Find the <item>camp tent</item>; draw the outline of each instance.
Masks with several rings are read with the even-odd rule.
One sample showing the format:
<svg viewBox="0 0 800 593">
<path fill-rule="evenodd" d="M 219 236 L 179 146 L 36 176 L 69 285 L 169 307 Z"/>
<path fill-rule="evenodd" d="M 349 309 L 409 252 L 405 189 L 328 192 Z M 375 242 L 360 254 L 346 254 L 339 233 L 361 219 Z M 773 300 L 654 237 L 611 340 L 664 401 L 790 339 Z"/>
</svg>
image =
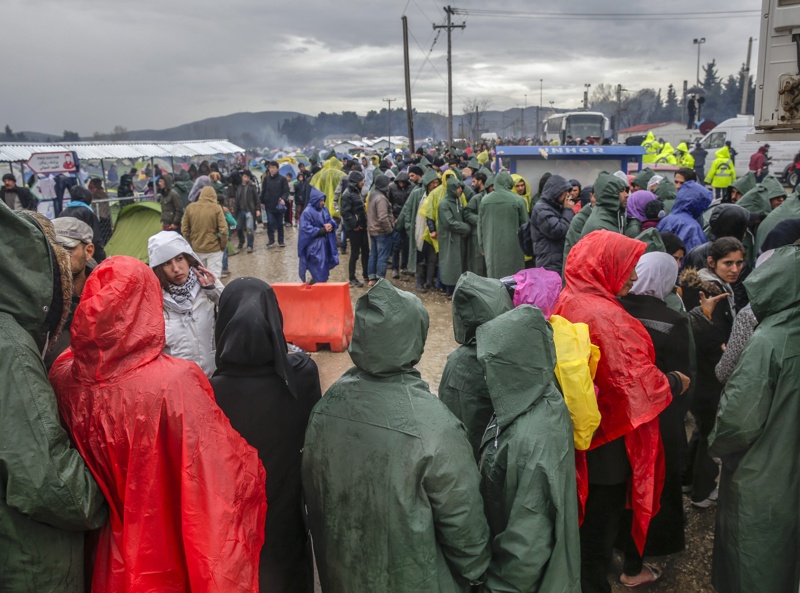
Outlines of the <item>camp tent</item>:
<svg viewBox="0 0 800 593">
<path fill-rule="evenodd" d="M 149 201 L 144 201 L 125 206 L 120 213 L 113 233 L 105 248 L 107 255 L 125 255 L 137 258 L 145 263 L 149 262 L 147 247 L 148 239 L 162 230 L 161 220 L 161 203 Z"/>
</svg>

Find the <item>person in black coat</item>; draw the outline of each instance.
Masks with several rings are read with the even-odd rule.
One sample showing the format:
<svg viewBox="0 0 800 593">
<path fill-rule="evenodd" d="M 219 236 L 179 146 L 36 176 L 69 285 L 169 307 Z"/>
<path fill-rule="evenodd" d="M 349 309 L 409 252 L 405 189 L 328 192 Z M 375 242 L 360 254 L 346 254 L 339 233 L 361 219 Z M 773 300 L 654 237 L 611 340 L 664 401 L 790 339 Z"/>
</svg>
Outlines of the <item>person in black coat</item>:
<svg viewBox="0 0 800 593">
<path fill-rule="evenodd" d="M 282 317 L 275 294 L 271 287 L 259 279 L 246 277 L 233 280 L 222 293 L 215 332 L 217 369 L 211 381 L 218 405 L 229 418 L 233 427 L 257 450 L 266 470 L 266 486 L 268 505 L 265 542 L 260 555 L 259 581 L 261 593 L 313 593 L 313 570 L 311 546 L 305 518 L 300 469 L 305 432 L 312 408 L 322 398 L 317 366 L 307 354 L 287 354 Z"/>
<path fill-rule="evenodd" d="M 79 219 L 88 225 L 93 231 L 93 243 L 95 248 L 94 259 L 97 264 L 101 263 L 107 257 L 104 248 L 105 243 L 99 218 L 92 208 L 91 203 L 93 199 L 93 195 L 91 191 L 81 186 L 74 186 L 69 190 L 72 199 L 57 217 L 71 217 Z"/>
<path fill-rule="evenodd" d="M 662 252 L 643 254 L 636 267 L 637 279 L 628 295 L 620 298 L 620 302 L 627 312 L 641 322 L 651 337 L 656 355 L 655 365 L 665 373 L 676 370 L 692 378 L 691 354 L 689 349 L 690 329 L 688 317 L 668 307 L 663 299 L 674 289 L 678 274 L 678 264 L 673 256 Z M 689 406 L 688 396 L 684 395 L 677 396 L 659 416 L 665 463 L 665 477 L 660 502 L 660 512 L 651 520 L 644 554 L 658 556 L 680 552 L 685 546 L 682 489 L 682 461 L 686 451 L 686 441 L 684 419 Z M 627 511 L 619 532 L 624 535 L 621 546 L 625 554 L 624 571 L 626 576 L 648 579 L 647 568 L 642 576 L 643 562 L 630 534 L 631 530 L 632 513 Z"/>
<path fill-rule="evenodd" d="M 691 439 L 686 462 L 686 473 L 692 477 L 691 503 L 698 508 L 706 508 L 716 502 L 716 480 L 719 472 L 717 465 L 707 452 L 708 446 L 707 438 L 714 425 L 723 386 L 716 377 L 715 368 L 721 358 L 730 335 L 737 310 L 733 287 L 744 270 L 745 248 L 737 238 L 723 236 L 712 243 L 705 267 L 700 269 L 685 268 L 680 277 L 684 303 L 689 315 L 697 353 L 697 380 L 690 409 L 696 421 L 696 427 Z"/>
<path fill-rule="evenodd" d="M 312 187 L 307 173 L 303 171 L 299 171 L 297 177 L 295 184 L 295 191 L 294 198 L 296 213 L 296 220 L 299 221 L 301 215 L 308 203 Z"/>
</svg>

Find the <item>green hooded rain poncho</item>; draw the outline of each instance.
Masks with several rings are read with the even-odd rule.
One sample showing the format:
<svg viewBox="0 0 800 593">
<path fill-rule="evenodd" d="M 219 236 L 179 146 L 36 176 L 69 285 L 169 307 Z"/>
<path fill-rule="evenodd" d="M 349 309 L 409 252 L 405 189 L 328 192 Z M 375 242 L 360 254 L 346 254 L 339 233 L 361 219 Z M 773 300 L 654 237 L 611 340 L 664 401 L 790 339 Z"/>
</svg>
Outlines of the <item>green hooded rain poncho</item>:
<svg viewBox="0 0 800 593">
<path fill-rule="evenodd" d="M 483 590 L 487 592 L 576 593 L 580 591 L 580 544 L 573 430 L 568 409 L 556 383 L 554 371 L 556 360 L 552 329 L 540 310 L 529 305 L 521 305 L 512 311 L 482 325 L 477 330 L 478 358 L 484 370 L 495 415 L 484 436 L 481 449 L 481 488 L 491 535 L 492 558 Z"/>
<path fill-rule="evenodd" d="M 466 270 L 481 276 L 486 276 L 486 266 L 485 259 L 481 251 L 478 236 L 478 226 L 479 220 L 478 213 L 481 201 L 486 196 L 486 190 L 494 184 L 494 177 L 488 169 L 483 168 L 479 171 L 486 175 L 487 181 L 485 185 L 486 189 L 473 195 L 469 200 L 464 209 L 463 216 L 465 221 L 470 225 L 471 229 L 467 244 L 466 263 Z"/>
<path fill-rule="evenodd" d="M 636 237 L 641 231 L 641 224 L 635 219 L 626 217 L 625 208 L 621 207 L 620 198 L 620 192 L 626 188 L 625 182 L 611 174 L 601 172 L 594 184 L 596 203 L 582 230 L 581 237 L 597 230 L 607 230 L 620 233 L 632 238 Z"/>
<path fill-rule="evenodd" d="M 39 592 L 84 593 L 84 532 L 103 526 L 108 515 L 103 495 L 63 426 L 41 354 L 47 342 L 47 336 L 59 319 L 50 319 L 47 310 L 57 311 L 57 301 L 63 302 L 61 289 L 54 292 L 54 269 L 59 269 L 42 228 L 28 214 L 12 212 L 4 203 L 0 204 L 0 273 L 4 279 L 0 293 L 0 470 L 0 592 Z"/>
<path fill-rule="evenodd" d="M 800 586 L 800 572 L 797 567 L 800 557 L 800 484 L 797 477 L 800 472 L 800 433 L 797 429 L 797 420 L 800 416 L 800 399 L 797 392 L 800 376 L 800 246 L 793 245 L 778 249 L 771 258 L 754 270 L 744 282 L 754 314 L 759 322 L 722 394 L 715 426 L 709 437 L 709 454 L 723 458 L 717 508 L 712 579 L 716 590 L 722 593 L 795 593 Z"/>
<path fill-rule="evenodd" d="M 767 175 L 762 182 L 746 193 L 736 204 L 746 209 L 757 216 L 761 219 L 765 219 L 772 211 L 770 200 L 777 197 L 786 196 L 786 192 L 780 182 L 773 175 Z"/>
<path fill-rule="evenodd" d="M 673 182 L 667 178 L 664 178 L 653 192 L 663 203 L 667 214 L 671 213 L 677 194 L 677 188 Z"/>
<path fill-rule="evenodd" d="M 417 214 L 421 203 L 426 194 L 426 187 L 433 181 L 439 178 L 435 171 L 431 169 L 427 169 L 421 179 L 420 183 L 412 190 L 401 211 L 396 224 L 396 228 L 404 228 L 410 243 L 408 269 L 415 272 L 417 265 L 417 249 L 415 239 Z"/>
<path fill-rule="evenodd" d="M 326 593 L 426 593 L 461 593 L 483 576 L 489 561 L 488 531 L 479 490 L 480 477 L 463 426 L 431 392 L 414 367 L 421 358 L 429 325 L 427 310 L 416 296 L 397 289 L 383 278 L 356 302 L 354 330 L 349 352 L 355 365 L 333 384 L 312 411 L 306 433 L 302 466 L 303 485 L 322 590 Z"/>
<path fill-rule="evenodd" d="M 524 199 L 513 191 L 514 181 L 508 172 L 502 171 L 495 177 L 494 190 L 480 201 L 478 231 L 481 250 L 485 257 L 488 277 L 501 278 L 512 275 L 524 268 L 524 254 L 521 250 L 517 236 L 517 230 L 528 221 L 526 205 Z"/>
<path fill-rule="evenodd" d="M 344 172 L 342 163 L 334 155 L 323 163 L 322 169 L 313 176 L 310 181 L 311 186 L 320 190 L 326 195 L 325 205 L 332 217 L 340 217 L 339 209 L 339 205 L 335 200 L 335 192 L 342 178 L 346 176 Z"/>
<path fill-rule="evenodd" d="M 655 174 L 653 170 L 648 167 L 641 171 L 636 175 L 632 181 L 632 185 L 633 185 L 643 190 L 647 190 L 647 186 L 649 181 Z"/>
<path fill-rule="evenodd" d="M 458 281 L 452 299 L 452 312 L 455 341 L 462 345 L 449 355 L 443 371 L 439 389 L 439 398 L 466 427 L 469 440 L 478 461 L 481 440 L 492 415 L 493 410 L 484 373 L 477 360 L 476 333 L 479 326 L 513 309 L 513 304 L 508 291 L 499 280 L 481 277 L 467 271 Z"/>
<path fill-rule="evenodd" d="M 771 211 L 758 227 L 755 243 L 756 250 L 760 253 L 761 247 L 769 233 L 773 230 L 778 223 L 788 219 L 800 218 L 800 199 L 797 193 L 794 193 L 789 196 L 775 209 Z"/>
<path fill-rule="evenodd" d="M 447 181 L 445 197 L 438 204 L 438 227 L 439 265 L 441 282 L 448 286 L 454 286 L 463 272 L 467 238 L 470 232 L 470 225 L 464 221 L 461 199 L 457 194 L 457 189 L 465 187 L 463 182 L 451 177 Z"/>
<path fill-rule="evenodd" d="M 755 188 L 758 182 L 757 181 L 754 172 L 749 171 L 729 186 L 733 188 L 743 195 L 744 195 L 752 189 Z"/>
</svg>

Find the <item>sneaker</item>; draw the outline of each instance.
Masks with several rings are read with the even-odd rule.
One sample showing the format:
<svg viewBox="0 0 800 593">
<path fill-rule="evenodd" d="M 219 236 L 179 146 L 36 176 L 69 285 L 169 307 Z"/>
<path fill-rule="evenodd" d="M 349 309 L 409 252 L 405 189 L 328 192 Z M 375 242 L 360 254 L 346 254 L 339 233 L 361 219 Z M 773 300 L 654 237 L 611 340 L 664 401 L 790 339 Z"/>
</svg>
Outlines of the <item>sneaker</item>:
<svg viewBox="0 0 800 593">
<path fill-rule="evenodd" d="M 416 285 L 416 291 L 422 293 L 427 293 L 428 291 L 428 289 L 423 285 Z"/>
<path fill-rule="evenodd" d="M 393 273 L 392 278 L 394 279 L 398 279 L 400 278 L 400 274 L 399 272 L 395 270 Z"/>
<path fill-rule="evenodd" d="M 253 247 L 248 247 L 247 250 L 248 255 L 249 253 L 253 253 Z M 269 245 L 268 246 L 269 248 Z"/>
<path fill-rule="evenodd" d="M 280 243 L 279 246 L 280 248 L 284 248 L 287 246 L 283 243 Z"/>
<path fill-rule="evenodd" d="M 268 242 L 267 247 L 268 249 L 273 248 L 277 245 L 273 242 L 269 243 Z"/>
<path fill-rule="evenodd" d="M 692 486 L 690 485 L 683 485 L 682 488 L 682 493 L 685 494 L 690 494 L 691 492 Z"/>
<path fill-rule="evenodd" d="M 230 274 L 229 270 L 223 270 L 221 274 L 221 278 L 225 278 L 230 276 Z"/>
<path fill-rule="evenodd" d="M 413 276 L 414 274 L 410 271 L 408 269 L 404 269 L 400 271 L 401 274 L 407 276 Z"/>
<path fill-rule="evenodd" d="M 691 501 L 692 506 L 699 509 L 706 509 L 716 504 L 718 497 L 718 488 L 715 488 L 709 496 L 705 500 L 699 501 Z"/>
<path fill-rule="evenodd" d="M 291 228 L 292 226 L 292 224 L 290 223 L 285 223 L 285 228 Z"/>
<path fill-rule="evenodd" d="M 355 278 L 354 278 L 349 281 L 349 285 L 352 287 L 359 287 L 359 288 L 364 286 L 363 282 L 362 282 Z"/>
<path fill-rule="evenodd" d="M 244 243 L 242 242 L 240 242 L 237 247 L 237 250 L 239 250 L 243 249 L 244 245 Z"/>
</svg>

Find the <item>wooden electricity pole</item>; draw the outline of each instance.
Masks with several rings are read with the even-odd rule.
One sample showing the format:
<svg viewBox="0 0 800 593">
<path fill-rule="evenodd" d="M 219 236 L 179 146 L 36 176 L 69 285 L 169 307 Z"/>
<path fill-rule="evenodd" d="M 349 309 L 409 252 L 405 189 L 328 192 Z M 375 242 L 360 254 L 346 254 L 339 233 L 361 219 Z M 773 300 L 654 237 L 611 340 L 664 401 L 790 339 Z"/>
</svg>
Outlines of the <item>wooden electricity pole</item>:
<svg viewBox="0 0 800 593">
<path fill-rule="evenodd" d="M 405 84 L 406 105 L 408 134 L 410 150 L 413 153 L 415 149 L 415 143 L 412 110 L 409 58 L 408 29 L 407 16 L 402 16 L 404 50 L 404 62 Z"/>
<path fill-rule="evenodd" d="M 453 116 L 452 93 L 452 51 L 451 34 L 453 29 L 465 29 L 465 23 L 458 25 L 451 24 L 451 18 L 454 13 L 454 9 L 450 6 L 444 7 L 447 17 L 447 25 L 433 25 L 434 30 L 439 29 L 447 29 L 447 45 L 448 83 L 448 146 L 452 146 L 453 142 Z"/>
<path fill-rule="evenodd" d="M 395 98 L 391 99 L 382 99 L 382 101 L 388 103 L 388 122 L 389 134 L 388 139 L 389 151 L 390 153 L 392 149 L 391 128 L 391 103 L 396 101 L 398 99 Z"/>
</svg>

